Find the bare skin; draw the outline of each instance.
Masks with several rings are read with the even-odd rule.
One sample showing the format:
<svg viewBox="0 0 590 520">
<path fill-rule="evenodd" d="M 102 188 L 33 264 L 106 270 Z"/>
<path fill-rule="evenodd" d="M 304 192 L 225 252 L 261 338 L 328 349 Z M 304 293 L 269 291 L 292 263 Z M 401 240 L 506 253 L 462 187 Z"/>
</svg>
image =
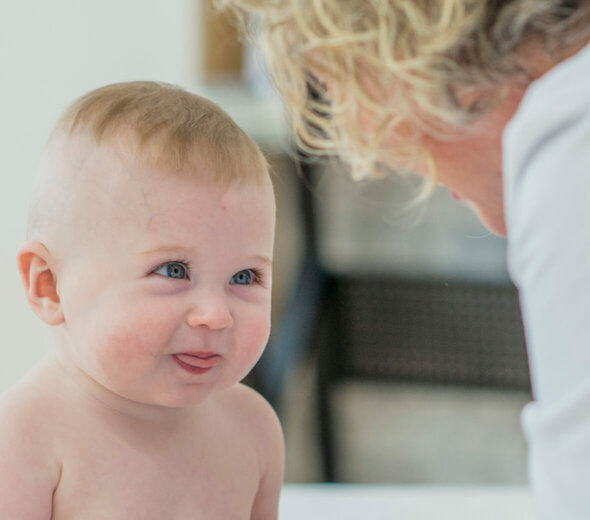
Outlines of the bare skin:
<svg viewBox="0 0 590 520">
<path fill-rule="evenodd" d="M 71 519 L 276 519 L 283 470 L 283 443 L 280 425 L 270 406 L 255 392 L 239 383 L 260 357 L 269 335 L 271 263 L 274 231 L 274 202 L 270 180 L 222 188 L 205 185 L 198 178 L 165 174 L 131 160 L 122 149 L 98 149 L 82 138 L 74 144 L 61 140 L 51 145 L 43 161 L 37 191 L 45 217 L 19 252 L 19 265 L 29 303 L 40 319 L 53 326 L 57 349 L 0 401 L 0 510 L 5 518 L 66 520 Z M 202 352 L 215 355 L 214 362 L 194 358 Z"/>
<path fill-rule="evenodd" d="M 282 471 L 280 467 L 280 427 L 258 395 L 244 385 L 238 385 L 212 396 L 190 414 L 176 416 L 165 422 L 131 416 L 98 399 L 90 392 L 82 392 L 67 376 L 54 356 L 41 365 L 2 403 L 0 435 L 8 449 L 2 453 L 1 488 L 11 494 L 2 497 L 2 511 L 11 518 L 64 520 L 73 519 L 120 519 L 155 520 L 276 518 L 273 512 Z M 268 460 L 273 453 L 277 460 Z"/>
</svg>

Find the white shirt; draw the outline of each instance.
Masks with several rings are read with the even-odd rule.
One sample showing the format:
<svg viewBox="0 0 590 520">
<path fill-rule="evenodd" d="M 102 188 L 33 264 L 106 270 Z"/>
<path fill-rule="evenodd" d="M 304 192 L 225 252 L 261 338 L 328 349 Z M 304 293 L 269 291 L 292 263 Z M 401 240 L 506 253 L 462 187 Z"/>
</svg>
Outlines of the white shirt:
<svg viewBox="0 0 590 520">
<path fill-rule="evenodd" d="M 534 399 L 523 411 L 523 428 L 529 444 L 529 476 L 536 518 L 556 520 L 590 519 L 590 45 L 552 69 L 529 88 L 516 114 L 505 130 L 503 143 L 505 208 L 508 232 L 508 263 L 511 276 L 519 289 L 530 360 Z"/>
</svg>

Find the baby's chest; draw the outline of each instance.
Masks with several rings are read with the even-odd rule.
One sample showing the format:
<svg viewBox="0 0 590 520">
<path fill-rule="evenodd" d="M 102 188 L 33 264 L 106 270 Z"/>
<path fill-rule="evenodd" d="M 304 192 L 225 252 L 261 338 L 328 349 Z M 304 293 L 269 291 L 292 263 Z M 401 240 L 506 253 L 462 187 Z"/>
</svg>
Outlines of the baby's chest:
<svg viewBox="0 0 590 520">
<path fill-rule="evenodd" d="M 239 448 L 212 443 L 208 446 L 167 446 L 160 450 L 151 451 L 145 447 L 119 446 L 115 444 L 97 450 L 87 449 L 64 461 L 62 476 L 54 497 L 54 511 L 53 520 L 84 519 L 158 520 L 227 519 L 249 519 L 252 504 L 258 488 L 259 479 L 258 462 L 253 451 L 243 446 Z"/>
</svg>

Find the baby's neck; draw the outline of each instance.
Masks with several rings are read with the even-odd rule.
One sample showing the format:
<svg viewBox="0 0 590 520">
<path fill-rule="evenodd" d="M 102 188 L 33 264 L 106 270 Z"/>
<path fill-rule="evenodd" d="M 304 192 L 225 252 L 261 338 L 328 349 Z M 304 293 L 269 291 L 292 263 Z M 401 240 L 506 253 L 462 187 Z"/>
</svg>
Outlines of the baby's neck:
<svg viewBox="0 0 590 520">
<path fill-rule="evenodd" d="M 141 424 L 148 428 L 164 426 L 168 428 L 177 426 L 187 421 L 195 420 L 195 407 L 181 408 L 176 408 L 138 402 L 124 397 L 113 392 L 95 380 L 77 366 L 58 348 L 47 360 L 53 371 L 60 377 L 62 385 L 69 387 L 68 391 L 74 393 L 87 406 L 95 408 L 97 413 L 104 413 Z M 206 402 L 199 405 L 199 409 L 207 407 Z"/>
</svg>

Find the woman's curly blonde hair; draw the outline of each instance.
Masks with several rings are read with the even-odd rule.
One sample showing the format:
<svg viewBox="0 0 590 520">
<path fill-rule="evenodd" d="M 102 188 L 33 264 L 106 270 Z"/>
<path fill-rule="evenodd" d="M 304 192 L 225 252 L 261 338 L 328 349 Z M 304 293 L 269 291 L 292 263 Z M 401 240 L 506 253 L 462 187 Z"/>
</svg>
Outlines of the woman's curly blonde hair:
<svg viewBox="0 0 590 520">
<path fill-rule="evenodd" d="M 379 174 L 379 159 L 387 155 L 387 163 L 408 171 L 419 157 L 426 164 L 430 163 L 419 143 L 418 134 L 424 131 L 440 138 L 451 138 L 457 130 L 463 131 L 498 101 L 497 96 L 479 96 L 478 101 L 466 106 L 457 100 L 457 88 L 482 92 L 520 74 L 526 82 L 526 71 L 517 59 L 517 51 L 524 42 L 536 38 L 550 55 L 590 38 L 590 0 L 218 0 L 219 6 L 232 8 L 246 29 L 248 14 L 262 15 L 261 43 L 275 83 L 287 103 L 298 145 L 305 151 L 314 154 L 338 154 L 351 165 L 353 177 L 359 178 Z M 395 127 L 400 138 L 394 149 L 382 150 L 382 140 Z M 368 109 L 376 123 L 369 131 L 357 124 L 359 115 Z"/>
</svg>

